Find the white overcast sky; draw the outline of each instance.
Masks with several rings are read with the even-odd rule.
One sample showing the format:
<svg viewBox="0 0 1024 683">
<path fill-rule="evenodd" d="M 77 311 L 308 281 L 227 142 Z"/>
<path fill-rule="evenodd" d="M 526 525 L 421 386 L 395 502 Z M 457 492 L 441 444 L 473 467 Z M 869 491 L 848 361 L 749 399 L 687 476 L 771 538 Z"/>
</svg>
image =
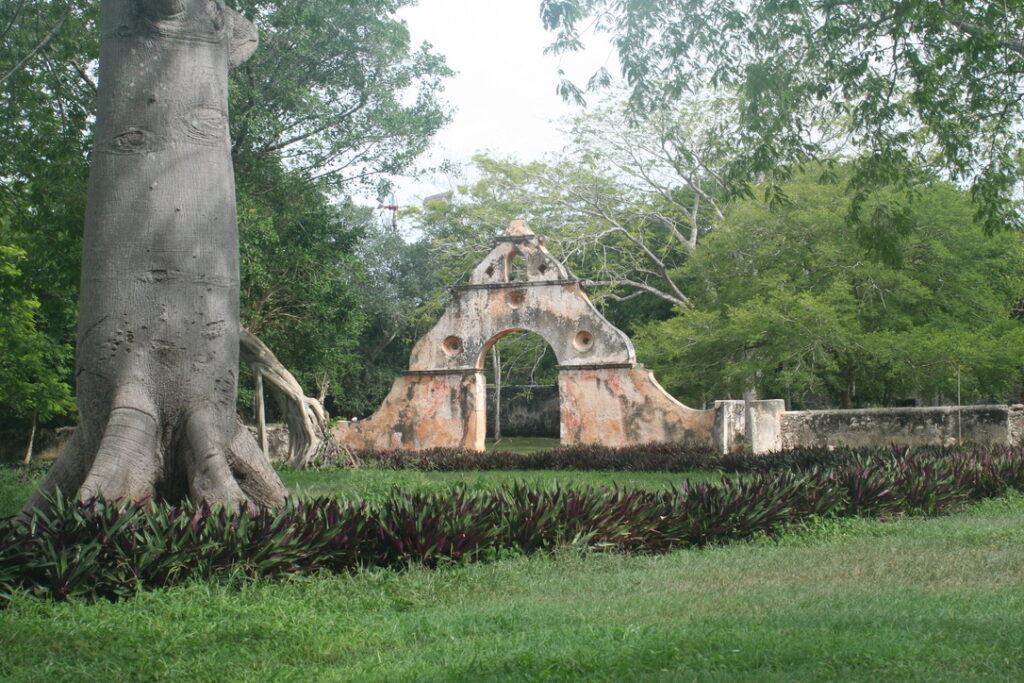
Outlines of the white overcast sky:
<svg viewBox="0 0 1024 683">
<path fill-rule="evenodd" d="M 544 56 L 543 51 L 555 35 L 544 30 L 539 15 L 540 0 L 420 0 L 418 6 L 402 9 L 397 15 L 408 23 L 413 46 L 428 41 L 457 74 L 446 83 L 445 96 L 455 110 L 451 124 L 438 134 L 425 164 L 437 164 L 446 159 L 465 164 L 475 153 L 486 151 L 498 156 L 514 156 L 526 162 L 561 149 L 566 140 L 559 132 L 559 120 L 576 111 L 577 107 L 564 103 L 556 92 L 559 67 L 577 82 L 584 82 L 601 64 L 617 74 L 617 62 L 609 44 L 603 39 L 589 41 L 601 44 L 580 55 Z M 452 180 L 438 174 L 415 181 L 398 178 L 396 194 L 399 204 L 418 203 L 423 197 L 450 189 Z"/>
</svg>

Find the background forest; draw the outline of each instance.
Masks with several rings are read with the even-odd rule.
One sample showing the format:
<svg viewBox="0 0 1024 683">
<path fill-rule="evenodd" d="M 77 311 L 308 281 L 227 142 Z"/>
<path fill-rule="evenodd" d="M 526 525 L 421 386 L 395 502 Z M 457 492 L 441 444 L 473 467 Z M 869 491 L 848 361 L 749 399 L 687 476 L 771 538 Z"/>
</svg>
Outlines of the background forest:
<svg viewBox="0 0 1024 683">
<path fill-rule="evenodd" d="M 821 28 L 767 2 L 751 3 L 751 18 L 765 29 L 721 58 L 721 70 L 685 81 L 664 64 L 685 65 L 701 28 L 729 36 L 729 17 L 711 8 L 683 19 L 671 12 L 637 15 L 628 3 L 544 2 L 544 17 L 563 49 L 573 49 L 575 24 L 594 12 L 619 40 L 626 84 L 598 74 L 587 89 L 562 82 L 565 97 L 592 100 L 569 125 L 572 140 L 562 153 L 539 161 L 478 156 L 457 190 L 392 216 L 352 198 L 389 195 L 389 179 L 415 170 L 432 137 L 450 118 L 442 87 L 451 74 L 442 55 L 413 44 L 394 12 L 408 2 L 251 2 L 231 3 L 258 24 L 262 44 L 254 57 L 231 76 L 231 127 L 242 241 L 243 323 L 269 345 L 311 395 L 325 390 L 331 414 L 363 417 L 373 412 L 408 359 L 410 345 L 433 324 L 446 302 L 447 287 L 464 278 L 511 219 L 524 218 L 587 287 L 604 314 L 634 337 L 640 358 L 673 395 L 694 406 L 741 395 L 786 399 L 792 408 L 1018 401 L 1024 352 L 1024 255 L 1019 231 L 1019 52 L 999 41 L 1014 27 L 1015 13 L 973 16 L 975 32 L 929 15 L 926 3 L 907 3 L 901 23 L 875 22 L 876 39 L 906 49 L 885 61 L 856 52 L 843 38 L 863 29 L 851 8 L 830 24 L 838 33 L 815 65 L 766 60 L 774 39 L 822 38 Z M 0 428 L 74 420 L 73 353 L 90 126 L 95 106 L 96 2 L 10 0 L 0 10 Z M 554 358 L 539 337 L 510 336 L 499 344 L 502 384 L 553 383 Z M 666 36 L 662 21 L 681 29 L 645 51 L 635 32 Z"/>
</svg>

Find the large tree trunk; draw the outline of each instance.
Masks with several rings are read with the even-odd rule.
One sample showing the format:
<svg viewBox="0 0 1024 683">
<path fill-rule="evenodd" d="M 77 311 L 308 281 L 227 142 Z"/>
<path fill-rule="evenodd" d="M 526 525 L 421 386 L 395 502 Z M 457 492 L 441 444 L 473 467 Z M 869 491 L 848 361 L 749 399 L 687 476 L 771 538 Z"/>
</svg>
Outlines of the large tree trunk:
<svg viewBox="0 0 1024 683">
<path fill-rule="evenodd" d="M 287 492 L 252 438 L 236 421 L 239 315 L 238 244 L 233 176 L 227 127 L 227 71 L 250 55 L 257 42 L 252 24 L 218 0 L 102 0 L 99 98 L 87 204 L 77 354 L 77 392 L 81 419 L 71 441 L 28 506 L 39 504 L 41 494 L 56 490 L 85 497 L 180 500 L 185 497 L 212 503 L 273 505 L 283 502 Z"/>
</svg>

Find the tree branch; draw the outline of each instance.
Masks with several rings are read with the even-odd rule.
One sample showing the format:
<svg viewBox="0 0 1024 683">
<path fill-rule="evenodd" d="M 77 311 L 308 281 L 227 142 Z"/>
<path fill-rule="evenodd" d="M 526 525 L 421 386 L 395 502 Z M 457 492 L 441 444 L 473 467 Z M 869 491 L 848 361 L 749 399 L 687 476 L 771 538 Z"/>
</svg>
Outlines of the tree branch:
<svg viewBox="0 0 1024 683">
<path fill-rule="evenodd" d="M 999 35 L 994 31 L 958 17 L 954 16 L 952 12 L 944 7 L 943 12 L 947 17 L 951 25 L 962 32 L 975 37 L 982 37 L 995 38 L 1000 45 L 1023 56 L 1024 56 L 1024 40 L 1012 38 Z"/>
<path fill-rule="evenodd" d="M 251 332 L 242 327 L 240 331 L 240 359 L 251 367 L 253 374 L 264 378 L 280 399 L 289 431 L 289 464 L 294 468 L 304 468 L 319 451 L 321 444 L 331 438 L 327 426 L 328 416 L 321 403 L 315 399 L 305 395 L 301 386 L 290 372 L 280 362 L 269 348 Z"/>
<path fill-rule="evenodd" d="M 648 284 L 628 279 L 598 281 L 590 280 L 582 280 L 581 284 L 585 287 L 612 286 L 622 286 L 634 288 L 652 294 L 672 303 L 687 308 L 691 308 L 692 304 L 688 297 L 682 294 L 680 298 L 664 292 Z"/>
<path fill-rule="evenodd" d="M 70 16 L 71 12 L 70 7 L 42 40 L 23 58 L 6 73 L 0 79 L 0 83 L 3 83 L 15 73 L 19 70 L 40 51 L 46 47 L 59 32 L 62 27 Z"/>
<path fill-rule="evenodd" d="M 72 66 L 81 78 L 91 90 L 95 94 L 99 93 L 97 85 L 88 74 L 75 60 L 71 60 L 71 64 Z"/>
</svg>

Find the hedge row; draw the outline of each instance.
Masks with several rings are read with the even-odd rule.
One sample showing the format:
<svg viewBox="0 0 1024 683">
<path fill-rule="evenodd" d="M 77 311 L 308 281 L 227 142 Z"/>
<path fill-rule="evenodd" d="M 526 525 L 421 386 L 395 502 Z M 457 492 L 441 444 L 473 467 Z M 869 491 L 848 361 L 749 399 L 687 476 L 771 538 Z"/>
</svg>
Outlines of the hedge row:
<svg viewBox="0 0 1024 683">
<path fill-rule="evenodd" d="M 906 449 L 801 448 L 764 455 L 740 454 L 722 455 L 710 447 L 686 445 L 677 443 L 653 443 L 616 448 L 593 445 L 571 446 L 525 454 L 497 451 L 479 452 L 448 448 L 436 448 L 419 451 L 396 450 L 362 450 L 353 454 L 362 465 L 392 470 L 453 471 L 522 471 L 526 470 L 635 471 L 682 472 L 698 470 L 717 470 L 736 473 L 779 471 L 803 471 L 813 468 L 860 464 L 898 457 L 907 453 Z M 946 458 L 960 452 L 961 448 L 921 447 L 913 452 Z"/>
<path fill-rule="evenodd" d="M 413 563 L 428 565 L 484 560 L 512 553 L 527 553 L 567 546 L 634 552 L 659 552 L 772 533 L 812 515 L 893 517 L 899 515 L 944 513 L 970 500 L 998 495 L 1010 488 L 1024 488 L 1024 458 L 1019 451 L 978 451 L 954 454 L 916 453 L 878 457 L 872 462 L 803 471 L 763 472 L 713 485 L 685 483 L 670 492 L 611 489 L 538 488 L 519 484 L 479 493 L 459 489 L 443 494 L 411 494 L 395 491 L 382 504 L 344 503 L 327 498 L 291 503 L 278 510 L 231 510 L 192 506 L 57 500 L 52 510 L 25 521 L 0 521 L 0 606 L 16 592 L 49 599 L 130 597 L 135 591 L 198 579 L 276 577 L 322 571 L 343 572 L 370 566 L 400 568 Z"/>
</svg>

